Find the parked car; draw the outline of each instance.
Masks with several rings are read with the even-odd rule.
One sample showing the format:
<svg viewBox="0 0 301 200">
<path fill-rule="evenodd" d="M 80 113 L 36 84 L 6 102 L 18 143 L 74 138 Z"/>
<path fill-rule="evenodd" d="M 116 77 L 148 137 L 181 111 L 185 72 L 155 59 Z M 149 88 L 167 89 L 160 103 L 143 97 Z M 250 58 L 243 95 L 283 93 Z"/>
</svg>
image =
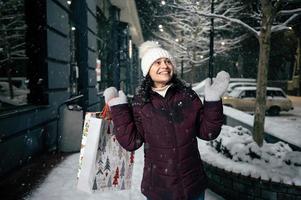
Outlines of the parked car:
<svg viewBox="0 0 301 200">
<path fill-rule="evenodd" d="M 229 83 L 233 83 L 240 82 L 240 83 L 242 82 L 251 83 L 249 82 L 256 83 L 256 79 L 250 78 L 230 78 L 230 79 Z"/>
<path fill-rule="evenodd" d="M 223 97 L 223 104 L 240 110 L 253 113 L 255 111 L 256 93 L 256 87 L 250 86 L 246 87 L 237 87 L 233 89 L 233 91 L 226 96 Z M 288 111 L 293 109 L 292 101 L 288 98 L 284 91 L 280 88 L 272 87 L 267 87 L 266 110 L 267 115 L 276 116 L 282 111 Z"/>
<path fill-rule="evenodd" d="M 230 82 L 227 90 L 227 93 L 230 93 L 233 89 L 237 87 L 248 86 L 256 86 L 256 82 L 232 82 L 231 84 Z"/>
</svg>

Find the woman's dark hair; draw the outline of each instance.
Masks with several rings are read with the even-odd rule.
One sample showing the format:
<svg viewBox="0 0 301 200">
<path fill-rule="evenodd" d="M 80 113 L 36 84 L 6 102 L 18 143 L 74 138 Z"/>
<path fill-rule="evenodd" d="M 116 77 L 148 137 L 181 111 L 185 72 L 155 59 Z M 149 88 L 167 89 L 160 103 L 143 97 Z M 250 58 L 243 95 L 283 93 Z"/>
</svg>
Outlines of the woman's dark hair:
<svg viewBox="0 0 301 200">
<path fill-rule="evenodd" d="M 152 90 L 152 85 L 153 87 L 154 83 L 149 74 L 148 73 L 147 75 L 143 80 L 137 91 L 137 96 L 139 96 L 142 100 L 145 103 L 150 102 L 150 93 Z M 173 84 L 174 87 L 178 89 L 187 89 L 189 86 L 183 81 L 179 79 L 178 79 L 176 74 L 173 74 L 173 76 L 169 82 L 168 84 Z"/>
</svg>

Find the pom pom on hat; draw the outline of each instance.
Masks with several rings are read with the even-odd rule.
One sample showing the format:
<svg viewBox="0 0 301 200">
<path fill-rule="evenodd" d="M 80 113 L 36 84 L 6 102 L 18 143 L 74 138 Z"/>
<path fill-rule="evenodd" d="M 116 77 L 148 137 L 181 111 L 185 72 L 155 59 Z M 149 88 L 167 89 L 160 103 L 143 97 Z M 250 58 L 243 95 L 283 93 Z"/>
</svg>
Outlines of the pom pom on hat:
<svg viewBox="0 0 301 200">
<path fill-rule="evenodd" d="M 139 58 L 141 58 L 142 59 L 145 54 L 149 49 L 154 48 L 160 48 L 161 46 L 157 43 L 154 41 L 147 41 L 143 43 L 142 43 L 139 48 Z"/>
<path fill-rule="evenodd" d="M 169 52 L 162 48 L 161 47 L 159 44 L 153 41 L 147 41 L 143 43 L 142 43 L 139 48 L 139 56 L 141 59 L 141 68 L 144 78 L 148 73 L 150 68 L 155 61 L 160 58 L 166 58 L 170 59 L 173 65 L 174 69 L 176 68 L 175 62 L 173 58 L 170 54 Z M 175 73 L 176 70 L 174 70 Z"/>
</svg>

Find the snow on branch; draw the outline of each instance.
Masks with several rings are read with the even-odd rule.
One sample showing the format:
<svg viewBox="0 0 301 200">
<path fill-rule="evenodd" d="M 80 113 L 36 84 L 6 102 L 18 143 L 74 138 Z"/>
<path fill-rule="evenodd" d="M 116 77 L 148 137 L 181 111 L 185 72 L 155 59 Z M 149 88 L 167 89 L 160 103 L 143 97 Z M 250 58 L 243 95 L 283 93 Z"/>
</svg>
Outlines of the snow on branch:
<svg viewBox="0 0 301 200">
<path fill-rule="evenodd" d="M 216 18 L 231 22 L 232 23 L 237 24 L 245 28 L 249 32 L 253 35 L 258 38 L 259 36 L 259 31 L 256 31 L 255 29 L 239 19 L 238 19 L 231 17 L 225 16 L 230 12 L 237 12 L 243 9 L 244 7 L 245 6 L 240 6 L 234 7 L 236 6 L 226 9 L 222 14 L 218 14 L 210 13 L 206 10 L 202 10 L 194 9 L 187 7 L 182 6 L 184 7 L 175 6 L 171 5 L 170 7 L 178 9 L 184 11 L 192 13 L 194 15 L 196 15 L 211 18 Z M 224 5 L 220 6 L 223 7 Z"/>
<path fill-rule="evenodd" d="M 247 24 L 242 21 L 238 19 L 232 18 L 222 15 L 206 13 L 201 13 L 197 12 L 198 15 L 199 13 L 199 15 L 211 18 L 217 18 L 225 20 L 242 26 L 242 27 L 247 28 L 245 29 L 257 38 L 259 37 L 259 32 L 257 31 L 253 28 Z"/>
<path fill-rule="evenodd" d="M 276 15 L 286 15 L 297 14 L 295 13 L 301 14 L 301 8 L 296 8 L 298 9 L 287 10 L 283 10 L 279 11 Z"/>
<path fill-rule="evenodd" d="M 284 22 L 283 23 L 272 27 L 271 31 L 273 32 L 277 32 L 285 30 L 290 30 L 290 27 L 288 26 L 290 22 L 291 22 L 299 16 L 299 14 L 294 14 Z"/>
</svg>

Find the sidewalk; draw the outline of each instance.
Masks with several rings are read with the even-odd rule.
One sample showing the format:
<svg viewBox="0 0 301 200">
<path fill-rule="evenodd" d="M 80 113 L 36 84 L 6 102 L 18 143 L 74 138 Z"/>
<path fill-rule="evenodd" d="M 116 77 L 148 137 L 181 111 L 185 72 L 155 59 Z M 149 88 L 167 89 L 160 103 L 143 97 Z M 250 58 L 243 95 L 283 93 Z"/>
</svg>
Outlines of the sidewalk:
<svg viewBox="0 0 301 200">
<path fill-rule="evenodd" d="M 133 177 L 133 190 L 127 193 L 123 192 L 114 192 L 92 195 L 80 192 L 75 189 L 76 179 L 76 174 L 78 162 L 78 153 L 74 154 L 62 154 L 48 153 L 32 159 L 29 164 L 26 165 L 20 169 L 15 170 L 11 173 L 0 179 L 0 197 L 4 200 L 19 200 L 23 199 L 32 200 L 38 200 L 42 199 L 49 200 L 64 200 L 80 200 L 97 199 L 112 200 L 116 199 L 129 200 L 142 200 L 146 199 L 141 194 L 140 187 L 143 165 L 143 152 L 140 148 L 136 153 L 136 160 Z M 288 138 L 289 132 L 292 128 L 288 129 L 283 127 L 289 125 L 294 125 L 293 129 L 298 131 L 300 133 L 300 125 L 298 117 L 292 116 L 288 113 L 276 118 L 276 117 L 271 118 L 280 125 L 273 127 L 285 131 L 285 137 Z M 301 97 L 289 97 L 293 99 L 294 106 L 296 106 L 293 112 L 301 115 Z M 218 200 L 223 199 L 209 190 L 206 190 L 206 200 Z M 295 140 L 300 141 L 294 137 L 291 138 Z"/>
<path fill-rule="evenodd" d="M 37 159 L 31 164 L 16 173 L 10 175 L 11 177 L 0 182 L 1 194 L 0 192 L 1 199 L 10 200 L 24 199 L 29 200 L 39 200 L 43 199 L 48 200 L 119 200 L 144 200 L 146 199 L 140 191 L 140 185 L 142 177 L 143 167 L 143 148 L 141 148 L 135 152 L 135 163 L 133 173 L 132 186 L 131 190 L 105 192 L 90 194 L 76 190 L 76 178 L 79 154 L 79 153 L 68 155 L 62 155 L 58 156 L 54 154 L 43 155 L 41 158 Z M 224 200 L 222 198 L 210 190 L 206 190 L 206 200 Z"/>
<path fill-rule="evenodd" d="M 76 178 L 78 163 L 79 153 L 71 155 L 50 172 L 46 179 L 28 196 L 27 200 L 39 200 L 43 199 L 52 200 L 114 200 L 144 200 L 146 199 L 142 194 L 140 190 L 140 186 L 142 178 L 143 170 L 144 157 L 143 148 L 139 148 L 135 153 L 135 162 L 133 170 L 132 185 L 130 190 L 117 191 L 99 192 L 91 194 L 80 191 L 76 189 Z M 224 200 L 216 194 L 209 190 L 206 190 L 206 200 Z"/>
<path fill-rule="evenodd" d="M 53 168 L 54 168 L 68 156 L 68 154 L 57 154 L 54 152 L 50 153 L 47 153 L 36 157 L 32 159 L 29 163 L 22 167 L 14 170 L 6 175 L 0 179 L 0 195 L 1 199 L 6 200 L 21 200 L 33 190 L 31 189 L 38 187 L 41 183 L 48 175 Z"/>
</svg>

